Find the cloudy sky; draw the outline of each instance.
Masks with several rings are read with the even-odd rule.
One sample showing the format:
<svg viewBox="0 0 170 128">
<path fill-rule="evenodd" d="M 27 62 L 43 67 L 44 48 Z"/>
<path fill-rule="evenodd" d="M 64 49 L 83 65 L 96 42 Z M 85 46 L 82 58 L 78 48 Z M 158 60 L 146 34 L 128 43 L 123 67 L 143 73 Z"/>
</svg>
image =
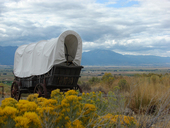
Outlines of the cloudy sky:
<svg viewBox="0 0 170 128">
<path fill-rule="evenodd" d="M 19 46 L 25 44 L 33 43 L 37 42 L 41 40 L 46 40 L 57 37 L 66 30 L 73 30 L 77 32 L 81 37 L 83 41 L 83 51 L 86 51 L 96 49 L 108 49 L 122 54 L 145 55 L 170 56 L 170 0 L 0 0 L 0 46 Z"/>
</svg>

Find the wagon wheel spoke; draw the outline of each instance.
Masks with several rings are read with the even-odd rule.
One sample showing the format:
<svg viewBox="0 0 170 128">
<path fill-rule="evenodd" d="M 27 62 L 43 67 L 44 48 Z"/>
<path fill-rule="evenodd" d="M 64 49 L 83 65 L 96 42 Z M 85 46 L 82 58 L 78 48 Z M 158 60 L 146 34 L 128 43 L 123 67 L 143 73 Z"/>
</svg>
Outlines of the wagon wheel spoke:
<svg viewBox="0 0 170 128">
<path fill-rule="evenodd" d="M 20 92 L 18 90 L 15 96 L 15 99 L 19 100 L 20 94 Z"/>
<path fill-rule="evenodd" d="M 39 84 L 36 89 L 37 94 L 38 93 L 41 93 L 41 86 Z"/>
<path fill-rule="evenodd" d="M 19 87 L 16 81 L 14 81 L 11 87 L 11 97 L 17 100 L 19 100 L 21 95 L 19 88 Z"/>
<path fill-rule="evenodd" d="M 34 93 L 40 94 L 39 95 L 39 97 L 42 97 L 40 96 L 45 97 L 45 92 L 42 84 L 37 84 L 34 89 Z"/>
<path fill-rule="evenodd" d="M 39 92 L 39 88 L 35 88 L 35 92 Z"/>
<path fill-rule="evenodd" d="M 77 88 L 81 94 L 83 92 L 81 87 L 79 86 L 81 85 L 77 85 Z"/>
</svg>

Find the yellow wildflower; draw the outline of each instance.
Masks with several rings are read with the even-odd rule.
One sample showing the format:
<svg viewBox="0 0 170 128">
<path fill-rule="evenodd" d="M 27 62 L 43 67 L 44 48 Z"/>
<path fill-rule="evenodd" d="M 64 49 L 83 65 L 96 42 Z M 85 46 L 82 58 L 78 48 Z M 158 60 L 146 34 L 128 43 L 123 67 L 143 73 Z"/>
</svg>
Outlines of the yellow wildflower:
<svg viewBox="0 0 170 128">
<path fill-rule="evenodd" d="M 69 120 L 70 119 L 67 115 L 65 118 L 65 120 Z"/>
<path fill-rule="evenodd" d="M 17 102 L 18 104 L 17 100 L 16 100 L 13 98 L 6 98 L 3 100 L 2 101 L 1 107 L 3 108 L 7 106 L 16 107 Z"/>
<path fill-rule="evenodd" d="M 68 111 L 66 112 L 70 112 L 70 108 L 65 109 Z"/>
<path fill-rule="evenodd" d="M 83 123 L 79 120 L 75 120 L 73 123 L 73 127 L 76 128 L 86 128 L 81 124 Z"/>
<path fill-rule="evenodd" d="M 46 103 L 46 100 L 49 100 L 43 97 L 41 97 L 37 99 L 37 104 L 38 106 L 42 106 L 45 101 Z"/>
<path fill-rule="evenodd" d="M 35 112 L 37 108 L 37 104 L 34 102 L 30 102 L 26 100 L 19 100 L 19 101 L 16 105 L 19 110 L 20 114 L 24 114 L 26 112 Z"/>
<path fill-rule="evenodd" d="M 130 126 L 131 124 L 135 124 L 137 122 L 134 118 L 134 117 L 125 116 L 121 115 L 115 115 L 113 116 L 112 114 L 108 114 L 104 116 L 103 115 L 101 123 L 108 123 L 109 121 L 109 125 L 113 125 L 114 124 L 115 125 L 119 123 L 120 120 L 120 124 L 123 125 L 128 126 L 126 125 Z"/>
<path fill-rule="evenodd" d="M 8 106 L 6 106 L 2 111 L 4 120 L 5 119 L 10 117 L 10 118 L 14 119 L 16 115 L 18 112 L 18 110 L 16 108 Z"/>
<path fill-rule="evenodd" d="M 79 95 L 77 94 L 79 93 L 74 90 L 70 90 L 66 92 L 65 93 L 66 97 L 72 95 Z"/>
<path fill-rule="evenodd" d="M 49 100 L 44 100 L 44 102 L 42 104 L 43 107 L 48 106 L 49 107 L 53 107 L 57 106 L 57 101 L 53 99 L 47 99 Z"/>
<path fill-rule="evenodd" d="M 29 125 L 30 127 L 34 127 L 41 128 L 41 125 L 40 120 L 38 116 L 35 112 L 27 112 L 25 113 L 24 113 L 23 117 L 27 118 L 29 121 Z"/>
<path fill-rule="evenodd" d="M 33 101 L 37 102 L 37 97 L 38 99 L 39 94 L 30 94 L 27 98 L 28 101 Z"/>
<path fill-rule="evenodd" d="M 84 106 L 85 114 L 84 112 L 85 115 L 89 114 L 93 112 L 95 112 L 96 109 L 94 105 L 90 104 L 85 104 Z"/>
<path fill-rule="evenodd" d="M 90 103 L 93 104 L 95 102 L 92 100 L 90 100 Z"/>
<path fill-rule="evenodd" d="M 85 93 L 83 91 L 82 96 L 85 96 Z"/>
<path fill-rule="evenodd" d="M 60 89 L 55 89 L 57 90 L 53 90 L 51 93 L 51 98 L 57 99 L 55 98 L 57 97 L 63 94 L 64 93 L 60 92 Z"/>
<path fill-rule="evenodd" d="M 71 121 L 70 120 L 66 122 L 65 127 L 68 128 L 73 128 L 71 124 Z"/>
<path fill-rule="evenodd" d="M 3 123 L 3 110 L 0 106 L 0 124 Z"/>
<path fill-rule="evenodd" d="M 37 112 L 41 120 L 42 124 L 46 125 L 44 124 L 44 120 L 46 123 L 53 122 L 55 121 L 58 116 L 58 113 L 54 111 L 54 108 L 52 107 L 38 107 L 37 110 Z"/>
<path fill-rule="evenodd" d="M 82 99 L 82 97 L 78 97 L 78 100 L 81 101 Z"/>
<path fill-rule="evenodd" d="M 79 101 L 78 102 L 78 97 L 74 95 L 69 95 L 71 96 L 67 96 L 64 100 L 61 101 L 61 105 L 65 107 L 69 107 L 70 105 L 71 104 L 69 103 L 74 104 L 76 105 Z"/>
<path fill-rule="evenodd" d="M 58 123 L 63 119 L 61 118 L 65 116 L 63 114 L 59 114 L 59 116 L 60 117 L 56 118 L 55 122 Z M 67 119 L 66 117 L 65 121 Z"/>
<path fill-rule="evenodd" d="M 52 115 L 56 113 L 53 113 L 54 108 L 52 107 L 41 107 L 43 108 L 39 107 L 38 106 L 37 110 L 40 116 L 43 117 L 45 115 Z"/>
<path fill-rule="evenodd" d="M 15 122 L 16 122 L 15 126 L 19 128 L 29 128 L 29 125 L 27 125 L 31 122 L 30 121 L 27 117 L 19 116 L 15 118 Z"/>
</svg>

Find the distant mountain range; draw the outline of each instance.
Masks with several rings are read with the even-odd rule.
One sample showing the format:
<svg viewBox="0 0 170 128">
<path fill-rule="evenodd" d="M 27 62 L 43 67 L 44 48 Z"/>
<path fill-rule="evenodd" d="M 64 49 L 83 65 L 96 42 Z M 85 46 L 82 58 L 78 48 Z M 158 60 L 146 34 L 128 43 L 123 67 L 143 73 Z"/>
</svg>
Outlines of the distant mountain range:
<svg viewBox="0 0 170 128">
<path fill-rule="evenodd" d="M 140 55 L 125 55 L 119 54 L 115 52 L 108 50 L 104 50 L 99 49 L 91 51 L 87 52 L 84 52 L 82 55 L 82 61 L 81 65 L 86 66 L 170 66 L 170 57 L 162 57 L 154 56 L 146 55 L 148 56 Z M 17 48 L 17 46 L 8 46 L 4 47 L 0 46 L 0 65 L 13 65 L 14 63 L 14 55 Z"/>
<path fill-rule="evenodd" d="M 7 47 L 0 46 L 0 65 L 13 65 L 14 63 L 14 58 L 15 52 L 18 47 L 16 46 L 5 46 Z"/>
<path fill-rule="evenodd" d="M 162 57 L 147 55 L 124 55 L 108 50 L 103 50 L 100 49 L 91 51 L 87 52 L 84 52 L 82 55 L 82 65 L 97 66 L 170 66 L 170 57 Z"/>
</svg>

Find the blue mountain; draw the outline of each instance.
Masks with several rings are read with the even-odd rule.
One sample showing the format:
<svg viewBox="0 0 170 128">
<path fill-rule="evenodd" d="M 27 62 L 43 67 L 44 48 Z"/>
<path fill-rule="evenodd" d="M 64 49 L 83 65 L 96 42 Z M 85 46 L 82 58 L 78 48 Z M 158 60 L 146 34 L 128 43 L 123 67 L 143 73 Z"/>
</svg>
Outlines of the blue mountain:
<svg viewBox="0 0 170 128">
<path fill-rule="evenodd" d="M 109 50 L 105 50 L 98 49 L 87 52 L 84 52 L 82 55 L 82 60 L 81 65 L 86 66 L 124 66 L 170 66 L 170 57 L 148 56 L 150 55 L 143 56 L 145 55 L 123 55 Z M 15 52 L 18 47 L 16 46 L 4 46 L 6 47 L 0 46 L 0 65 L 13 65 L 14 63 L 14 58 Z"/>
<path fill-rule="evenodd" d="M 100 66 L 170 66 L 170 57 L 161 57 L 157 56 L 143 55 L 124 55 L 117 53 L 114 52 L 109 50 L 104 50 L 98 49 L 96 50 L 91 51 L 87 52 L 84 52 L 82 55 L 82 65 Z"/>
<path fill-rule="evenodd" d="M 16 46 L 4 46 L 6 47 L 0 46 L 0 65 L 13 65 L 14 63 L 14 58 L 15 52 L 18 47 Z"/>
</svg>

